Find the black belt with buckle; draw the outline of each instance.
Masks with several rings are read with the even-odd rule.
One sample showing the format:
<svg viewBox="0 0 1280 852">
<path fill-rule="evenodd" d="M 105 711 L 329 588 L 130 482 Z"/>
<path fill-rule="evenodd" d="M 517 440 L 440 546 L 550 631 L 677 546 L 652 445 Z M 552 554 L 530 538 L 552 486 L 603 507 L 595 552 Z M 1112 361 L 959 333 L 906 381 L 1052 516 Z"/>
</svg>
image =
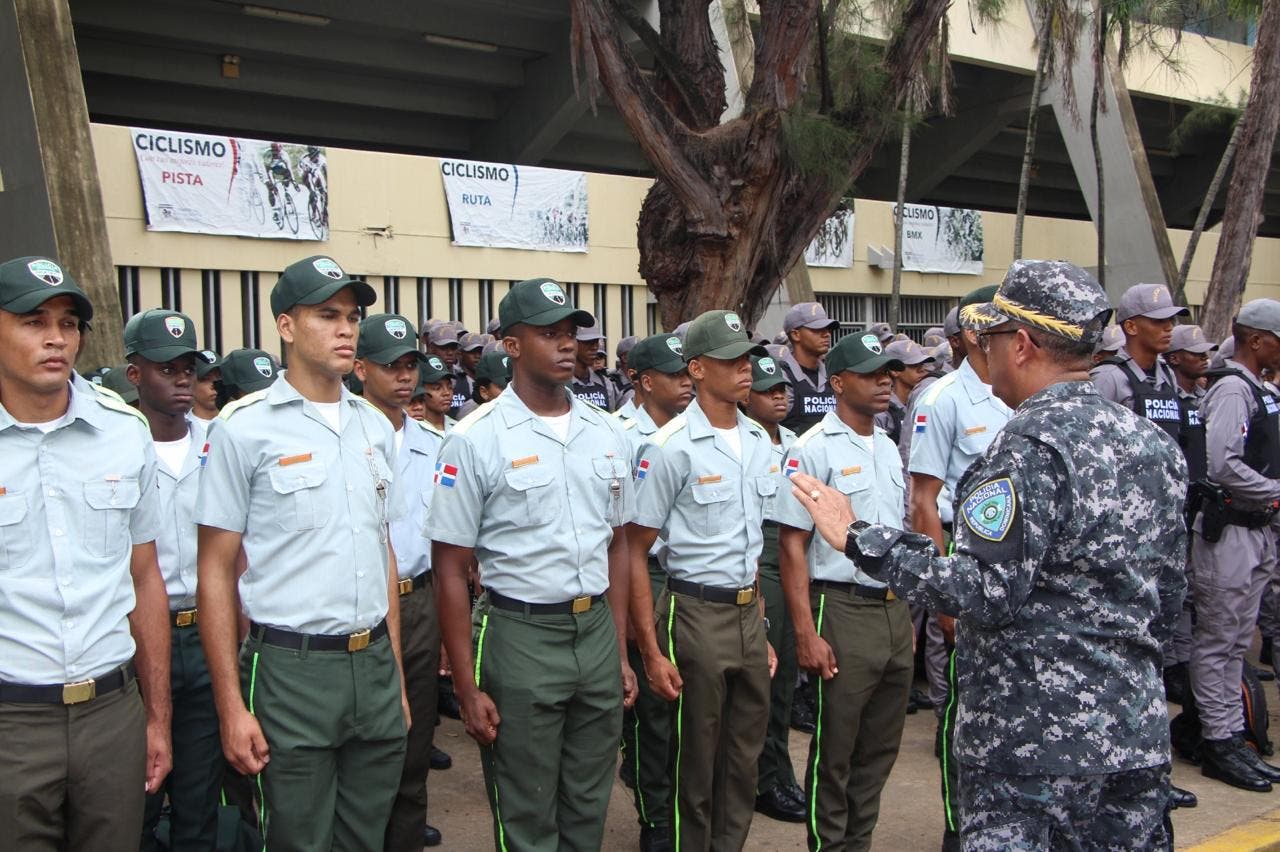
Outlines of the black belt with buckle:
<svg viewBox="0 0 1280 852">
<path fill-rule="evenodd" d="M 39 704 L 57 704 L 70 705 L 82 703 L 118 690 L 134 680 L 136 676 L 135 664 L 131 661 L 96 679 L 92 678 L 72 683 L 45 685 L 12 684 L 0 682 L 0 702 Z"/>
<path fill-rule="evenodd" d="M 388 630 L 385 619 L 375 627 L 348 634 L 307 634 L 251 623 L 249 634 L 253 639 L 272 646 L 294 650 L 302 650 L 305 646 L 308 650 L 321 651 L 340 651 L 355 652 L 364 650 L 373 642 L 387 635 Z"/>
<path fill-rule="evenodd" d="M 398 581 L 399 596 L 403 596 L 407 595 L 424 587 L 430 580 L 430 572 L 426 571 L 421 574 L 409 579 L 402 579 Z"/>
<path fill-rule="evenodd" d="M 179 628 L 183 628 L 193 626 L 197 624 L 198 612 L 196 608 L 190 608 L 171 612 L 171 622 L 174 627 Z"/>
<path fill-rule="evenodd" d="M 877 587 L 861 584 L 845 582 L 824 580 L 814 580 L 811 584 L 813 588 L 820 590 L 827 590 L 839 592 L 847 595 L 851 594 L 859 597 L 886 602 L 894 601 L 898 598 L 892 590 L 886 587 Z"/>
<path fill-rule="evenodd" d="M 667 585 L 670 590 L 680 594 L 698 598 L 709 602 L 733 604 L 744 606 L 752 603 L 756 598 L 756 591 L 754 586 L 739 588 L 726 588 L 710 586 L 675 578 L 668 578 Z"/>
<path fill-rule="evenodd" d="M 491 590 L 487 590 L 490 603 L 499 609 L 536 615 L 569 614 L 579 614 L 589 611 L 593 605 L 602 599 L 604 595 L 582 596 L 560 603 L 530 603 L 506 596 Z"/>
</svg>

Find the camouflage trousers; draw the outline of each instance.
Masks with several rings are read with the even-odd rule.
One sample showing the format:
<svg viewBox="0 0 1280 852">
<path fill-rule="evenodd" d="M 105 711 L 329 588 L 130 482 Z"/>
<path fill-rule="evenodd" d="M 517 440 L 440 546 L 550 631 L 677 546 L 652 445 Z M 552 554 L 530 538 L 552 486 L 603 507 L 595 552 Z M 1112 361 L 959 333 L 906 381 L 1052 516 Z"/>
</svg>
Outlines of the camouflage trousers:
<svg viewBox="0 0 1280 852">
<path fill-rule="evenodd" d="M 1169 846 L 1164 820 L 1169 786 L 1169 765 L 1096 775 L 1021 776 L 994 772 L 966 763 L 961 787 L 962 843 L 963 852 L 984 852 L 1084 850 L 1163 850 Z"/>
</svg>

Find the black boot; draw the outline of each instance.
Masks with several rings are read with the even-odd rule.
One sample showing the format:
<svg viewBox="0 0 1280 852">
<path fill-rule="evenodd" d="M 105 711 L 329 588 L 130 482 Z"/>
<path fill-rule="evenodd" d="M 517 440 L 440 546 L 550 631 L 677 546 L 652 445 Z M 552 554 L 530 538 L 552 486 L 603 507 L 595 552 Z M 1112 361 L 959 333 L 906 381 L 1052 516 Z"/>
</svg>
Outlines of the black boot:
<svg viewBox="0 0 1280 852">
<path fill-rule="evenodd" d="M 1263 638 L 1261 644 L 1259 662 L 1263 665 L 1273 668 L 1273 642 L 1271 638 Z"/>
<path fill-rule="evenodd" d="M 1164 686 L 1167 699 L 1180 705 L 1185 705 L 1190 688 L 1189 676 L 1187 663 L 1178 663 L 1163 668 L 1163 675 Z"/>
<path fill-rule="evenodd" d="M 1269 792 L 1273 787 L 1267 779 L 1256 772 L 1240 750 L 1241 746 L 1233 736 L 1225 739 L 1215 740 L 1205 739 L 1202 744 L 1201 753 L 1202 760 L 1201 771 L 1204 776 L 1216 779 L 1240 789 L 1257 792 Z"/>
<path fill-rule="evenodd" d="M 1168 799 L 1170 809 L 1185 808 L 1195 808 L 1198 804 L 1198 799 L 1195 793 L 1188 790 L 1175 786 L 1171 784 Z"/>
<path fill-rule="evenodd" d="M 1246 763 L 1260 776 L 1271 782 L 1280 782 L 1280 768 L 1265 762 L 1257 752 L 1243 741 L 1241 737 L 1237 736 L 1232 739 L 1236 744 L 1238 753 L 1242 755 Z"/>
</svg>

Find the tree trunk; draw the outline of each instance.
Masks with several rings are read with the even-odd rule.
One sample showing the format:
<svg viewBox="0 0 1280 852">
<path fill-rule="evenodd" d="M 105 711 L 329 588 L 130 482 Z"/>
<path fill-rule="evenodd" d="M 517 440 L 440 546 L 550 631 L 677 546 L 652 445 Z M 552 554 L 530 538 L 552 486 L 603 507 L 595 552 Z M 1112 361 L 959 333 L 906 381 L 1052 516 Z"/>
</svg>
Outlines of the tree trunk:
<svg viewBox="0 0 1280 852">
<path fill-rule="evenodd" d="M 1097 186 L 1096 213 L 1095 218 L 1097 234 L 1097 281 L 1106 289 L 1106 238 L 1105 177 L 1098 122 L 1099 112 L 1106 110 L 1103 102 L 1105 79 L 1106 24 L 1104 12 L 1099 5 L 1095 49 L 1094 73 L 1090 105 L 1090 119 L 1091 143 L 1094 161 Z"/>
<path fill-rule="evenodd" d="M 1183 306 L 1187 305 L 1185 290 L 1190 267 L 1208 218 L 1237 149 L 1241 133 L 1242 117 L 1238 117 L 1233 127 L 1232 131 L 1199 211 L 1189 238 L 1180 267 L 1178 281 L 1173 295 L 1175 302 Z"/>
<path fill-rule="evenodd" d="M 1273 147 L 1280 118 L 1280 0 L 1265 0 L 1258 23 L 1249 98 L 1239 123 L 1241 128 L 1235 165 L 1229 185 L 1221 233 L 1209 286 L 1202 312 L 1202 323 L 1207 339 L 1218 340 L 1225 336 L 1239 307 L 1250 269 L 1253 244 L 1262 218 L 1262 207 Z"/>
<path fill-rule="evenodd" d="M 1042 19 L 1037 37 L 1037 63 L 1033 81 L 1024 149 L 1019 182 L 1013 241 L 1013 260 L 1022 259 L 1023 229 L 1035 146 L 1039 112 L 1046 70 L 1051 53 L 1049 42 L 1053 17 L 1051 10 L 1047 6 L 1042 11 Z"/>
<path fill-rule="evenodd" d="M 888 318 L 888 322 L 892 330 L 897 334 L 900 317 L 904 207 L 906 196 L 912 130 L 911 125 L 913 118 L 912 100 L 909 96 L 907 106 L 904 114 L 900 154 L 900 170 L 897 190 L 894 223 L 895 233 L 894 260 Z"/>
</svg>

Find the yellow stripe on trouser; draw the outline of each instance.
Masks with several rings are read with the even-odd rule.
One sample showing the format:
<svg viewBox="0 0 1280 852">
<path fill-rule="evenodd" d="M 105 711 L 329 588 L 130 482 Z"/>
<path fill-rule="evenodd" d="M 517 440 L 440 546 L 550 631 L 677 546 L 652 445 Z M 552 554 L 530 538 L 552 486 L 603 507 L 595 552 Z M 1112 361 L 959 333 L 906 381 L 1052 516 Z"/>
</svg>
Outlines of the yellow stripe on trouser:
<svg viewBox="0 0 1280 852">
<path fill-rule="evenodd" d="M 478 689 L 481 685 L 481 669 L 489 616 L 486 612 L 482 617 L 480 629 L 477 637 L 473 675 L 474 683 Z M 497 782 L 496 778 L 497 774 L 495 765 L 494 774 L 495 778 L 492 789 L 495 819 L 497 824 L 499 848 L 504 852 L 508 849 L 505 844 L 505 831 L 502 821 Z M 490 760 L 493 761 L 492 751 L 495 745 L 491 745 L 487 747 L 490 751 Z"/>
<path fill-rule="evenodd" d="M 263 841 L 262 851 L 266 852 L 268 831 L 267 820 L 267 809 L 262 781 L 262 775 L 260 771 L 255 777 L 259 800 L 259 827 Z M 256 678 L 259 659 L 259 652 L 255 651 L 252 658 L 250 683 L 248 701 L 250 714 L 255 714 L 255 698 Z"/>
<path fill-rule="evenodd" d="M 814 759 L 811 777 L 811 788 L 809 798 L 809 822 L 811 834 L 815 843 L 815 852 L 823 847 L 817 824 L 818 794 L 819 779 L 818 774 L 821 752 L 823 708 L 823 681 L 820 675 L 810 674 L 817 677 L 814 743 Z M 818 612 L 815 625 L 817 635 L 821 637 L 825 604 L 825 593 L 819 596 Z"/>
<path fill-rule="evenodd" d="M 674 852 L 681 852 L 681 820 L 679 803 L 682 742 L 682 731 L 683 689 L 677 699 L 676 728 L 676 753 L 674 765 L 672 793 L 673 815 L 673 840 Z M 677 665 L 675 653 L 673 631 L 674 627 L 675 599 L 674 594 L 668 594 L 667 640 L 668 657 L 673 666 Z"/>
</svg>

